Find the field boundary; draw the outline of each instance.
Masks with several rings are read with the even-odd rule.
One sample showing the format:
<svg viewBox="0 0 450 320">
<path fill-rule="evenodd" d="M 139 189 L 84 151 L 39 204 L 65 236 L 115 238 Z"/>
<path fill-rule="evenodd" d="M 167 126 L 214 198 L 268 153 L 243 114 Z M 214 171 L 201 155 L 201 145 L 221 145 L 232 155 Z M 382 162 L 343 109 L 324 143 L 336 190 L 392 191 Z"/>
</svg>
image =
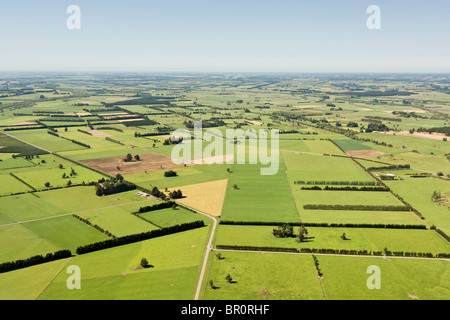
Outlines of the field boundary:
<svg viewBox="0 0 450 320">
<path fill-rule="evenodd" d="M 319 249 L 313 248 L 301 248 L 279 247 L 269 247 L 247 246 L 225 245 L 216 245 L 216 248 L 211 249 L 214 251 L 223 251 L 246 252 L 280 253 L 291 254 L 323 255 L 334 256 L 353 256 L 389 258 L 420 259 L 432 259 L 437 260 L 450 261 L 450 253 L 441 253 L 435 254 L 420 252 L 391 252 L 389 251 L 384 253 L 380 251 L 354 250 L 342 249 L 329 249 L 323 248 Z"/>
</svg>

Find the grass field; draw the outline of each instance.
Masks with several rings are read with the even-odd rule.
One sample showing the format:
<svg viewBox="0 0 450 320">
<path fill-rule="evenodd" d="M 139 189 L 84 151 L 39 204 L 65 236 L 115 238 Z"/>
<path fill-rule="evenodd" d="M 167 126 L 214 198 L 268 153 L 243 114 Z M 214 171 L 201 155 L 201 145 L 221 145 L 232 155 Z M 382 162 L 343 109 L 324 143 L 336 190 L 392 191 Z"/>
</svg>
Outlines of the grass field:
<svg viewBox="0 0 450 320">
<path fill-rule="evenodd" d="M 31 130 L 31 133 L 28 129 L 28 131 L 16 131 L 10 134 L 31 144 L 36 145 L 44 149 L 52 152 L 56 152 L 72 150 L 82 150 L 86 148 L 67 140 L 48 134 L 46 130 Z"/>
<path fill-rule="evenodd" d="M 331 300 L 365 300 L 369 299 L 380 300 L 404 300 L 419 299 L 424 300 L 447 299 L 450 292 L 450 284 L 449 261 L 412 260 L 388 258 L 340 257 L 318 256 L 321 271 L 324 275 L 323 284 L 326 291 L 327 298 Z M 368 289 L 367 285 L 367 281 L 371 273 L 367 273 L 367 268 L 372 265 L 377 265 L 380 269 L 380 289 Z"/>
<path fill-rule="evenodd" d="M 417 252 L 446 253 L 450 252 L 450 245 L 434 231 L 429 230 L 397 229 L 363 228 L 335 228 L 307 227 L 308 233 L 308 238 L 306 242 L 299 243 L 296 238 L 276 238 L 271 232 L 277 227 L 263 226 L 242 226 L 220 225 L 215 243 L 217 245 L 235 245 L 269 247 L 318 248 L 356 250 L 381 251 L 386 247 L 391 251 Z M 349 240 L 342 240 L 340 237 L 344 232 Z M 298 234 L 298 228 L 294 226 L 294 234 Z"/>
<path fill-rule="evenodd" d="M 162 228 L 163 228 L 185 223 L 201 220 L 208 224 L 209 219 L 204 216 L 186 209 L 180 206 L 179 205 L 176 209 L 170 208 L 158 210 L 147 212 L 140 214 L 141 217 L 149 221 L 153 224 Z"/>
<path fill-rule="evenodd" d="M 146 232 L 153 230 L 158 229 L 156 226 L 132 215 L 131 212 L 135 212 L 141 205 L 132 204 L 123 206 L 97 210 L 79 214 L 79 216 L 85 219 L 88 219 L 90 223 L 100 226 L 103 229 L 108 231 L 112 234 L 117 237 Z M 153 201 L 145 204 L 148 205 L 152 205 Z"/>
<path fill-rule="evenodd" d="M 2 245 L 0 252 L 1 262 L 13 261 L 19 259 L 24 259 L 35 255 L 51 253 L 60 250 L 67 249 L 75 251 L 78 246 L 109 239 L 107 236 L 92 228 L 80 221 L 70 216 L 56 218 L 31 222 L 24 224 L 20 224 L 5 226 L 0 226 L 0 237 Z"/>
<path fill-rule="evenodd" d="M 298 221 L 299 218 L 287 179 L 285 173 L 285 166 L 281 161 L 278 172 L 276 175 L 264 176 L 260 176 L 260 167 L 256 165 L 236 165 L 230 166 L 231 170 L 229 177 L 226 195 L 222 213 L 222 219 L 226 220 L 245 221 Z M 237 190 L 232 186 L 237 185 Z"/>
<path fill-rule="evenodd" d="M 202 254 L 208 228 L 203 228 L 100 251 L 63 260 L 58 264 L 54 263 L 37 266 L 0 275 L 0 284 L 9 283 L 19 278 L 18 274 L 25 278 L 37 277 L 41 272 L 52 274 L 36 283 L 36 287 L 30 286 L 19 292 L 14 290 L 11 294 L 32 299 L 52 300 L 79 299 L 122 299 L 126 300 L 163 299 L 188 299 L 192 298 L 197 270 Z M 65 271 L 69 265 L 79 265 L 82 275 L 81 290 L 67 290 L 66 283 L 69 276 Z M 141 257 L 146 257 L 153 267 L 146 269 L 133 269 L 139 265 Z M 2 292 L 2 297 L 7 298 L 11 296 L 6 292 Z M 47 283 L 46 288 L 41 282 Z M 48 269 L 41 268 L 48 265 Z"/>
<path fill-rule="evenodd" d="M 284 300 L 447 299 L 450 295 L 450 268 L 448 259 L 386 256 L 259 252 L 217 249 L 221 245 L 316 249 L 385 251 L 440 254 L 450 254 L 450 244 L 432 226 L 450 235 L 450 209 L 449 165 L 450 145 L 448 141 L 366 131 L 370 122 L 381 123 L 396 131 L 449 126 L 450 104 L 447 75 L 334 74 L 224 74 L 106 74 L 5 74 L 0 83 L 0 263 L 68 249 L 75 253 L 77 246 L 202 220 L 205 227 L 93 252 L 0 274 L 0 299 L 65 300 L 192 300 L 200 287 L 200 300 Z M 187 129 L 190 137 L 177 146 L 200 146 L 202 151 L 213 150 L 206 136 L 200 137 L 190 122 L 203 120 L 203 133 L 211 128 L 225 136 L 227 130 L 240 128 L 247 132 L 245 143 L 215 137 L 223 153 L 235 160 L 245 155 L 245 164 L 198 164 L 174 165 L 172 159 L 173 144 L 166 140 L 177 129 Z M 396 180 L 382 180 L 392 191 L 348 191 L 300 190 L 304 186 L 324 185 L 342 186 L 357 182 L 376 184 L 376 179 L 364 168 L 390 165 L 409 164 L 411 169 L 381 171 L 396 175 Z M 274 161 L 279 167 L 275 175 L 261 175 L 261 168 L 269 165 L 247 163 L 255 148 L 247 144 L 257 141 L 275 145 L 272 139 L 255 140 L 260 129 L 270 133 L 279 128 L 279 156 Z M 227 220 L 240 222 L 352 224 L 352 227 L 309 227 L 306 241 L 299 243 L 296 238 L 277 238 L 272 235 L 276 226 L 219 224 Z M 137 184 L 138 190 L 96 197 L 95 186 L 66 187 L 69 179 L 73 185 L 94 182 L 107 177 L 96 170 L 115 176 L 119 173 L 128 181 Z M 158 204 L 160 200 L 138 194 L 139 187 L 151 190 L 155 187 L 164 192 L 181 189 L 184 196 L 178 206 L 134 215 L 138 208 Z M 410 206 L 419 212 L 405 211 L 304 210 L 306 204 L 333 205 Z M 73 265 L 81 268 L 81 290 L 69 290 L 66 285 L 68 267 Z M 381 289 L 369 290 L 367 268 L 374 265 L 381 269 Z M 421 224 L 428 229 L 361 228 L 358 224 Z M 119 116 L 145 118 L 154 121 L 145 123 L 120 122 Z M 217 149 L 213 154 L 191 154 L 191 160 L 223 155 Z M 140 161 L 122 162 L 127 154 L 140 155 Z M 152 267 L 140 268 L 140 260 L 145 257 Z M 183 204 L 211 215 L 190 212 Z M 163 176 L 170 168 L 178 173 L 173 177 Z M 430 177 L 412 178 L 417 173 L 428 173 Z M 432 200 L 433 193 L 439 193 L 441 198 Z M 156 311 L 149 305 L 148 316 Z M 210 238 L 213 251 L 207 251 Z M 58 136 L 48 134 L 56 128 Z M 228 273 L 234 281 L 227 282 Z M 204 277 L 200 278 L 205 263 Z"/>
<path fill-rule="evenodd" d="M 207 281 L 208 285 L 203 299 L 210 300 L 306 300 L 311 299 L 320 300 L 324 298 L 320 283 L 311 256 L 288 255 L 269 253 L 250 253 L 234 252 L 214 251 L 214 254 L 218 253 L 222 254 L 223 259 L 212 258 L 212 263 Z M 234 282 L 228 283 L 225 279 L 228 273 L 232 278 Z M 209 283 L 211 279 L 216 288 L 211 288 Z"/>
</svg>

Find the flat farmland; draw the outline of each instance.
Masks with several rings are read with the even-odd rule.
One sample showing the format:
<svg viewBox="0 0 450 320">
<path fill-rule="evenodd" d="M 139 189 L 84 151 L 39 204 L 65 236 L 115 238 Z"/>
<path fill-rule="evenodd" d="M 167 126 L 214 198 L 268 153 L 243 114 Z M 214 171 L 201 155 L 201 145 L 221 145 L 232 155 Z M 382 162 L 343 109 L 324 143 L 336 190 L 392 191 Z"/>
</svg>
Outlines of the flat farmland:
<svg viewBox="0 0 450 320">
<path fill-rule="evenodd" d="M 321 271 L 324 277 L 323 283 L 328 299 L 333 300 L 411 300 L 415 299 L 426 300 L 447 299 L 450 293 L 450 271 L 449 261 L 440 261 L 425 259 L 419 260 L 387 258 L 347 257 L 318 256 Z M 367 286 L 367 279 L 371 275 L 367 273 L 367 268 L 373 265 L 378 266 L 380 270 L 380 278 L 381 288 L 377 290 L 370 290 Z"/>
<path fill-rule="evenodd" d="M 398 229 L 368 228 L 339 228 L 317 227 L 307 227 L 308 233 L 306 242 L 299 243 L 296 238 L 278 238 L 272 235 L 272 231 L 278 227 L 274 226 L 248 226 L 220 225 L 215 243 L 217 245 L 234 245 L 268 247 L 313 248 L 318 249 L 322 248 L 339 250 L 343 249 L 348 250 L 355 250 L 382 251 L 386 248 L 391 251 L 418 252 L 429 252 L 434 254 L 450 252 L 450 245 L 434 231 L 430 230 Z M 349 240 L 342 240 L 340 236 L 344 233 Z M 298 227 L 294 227 L 294 234 L 298 234 Z M 409 239 L 415 239 L 413 242 Z"/>
<path fill-rule="evenodd" d="M 225 199 L 221 216 L 223 220 L 244 221 L 298 221 L 299 218 L 295 204 L 285 173 L 285 168 L 283 162 L 280 162 L 278 172 L 274 175 L 260 176 L 260 166 L 256 165 L 234 165 L 230 166 L 231 170 L 228 180 L 228 184 Z"/>
<path fill-rule="evenodd" d="M 214 250 L 214 254 L 220 253 L 224 259 L 212 258 L 212 264 L 207 281 L 208 285 L 204 294 L 204 300 L 322 300 L 324 297 L 314 264 L 311 256 L 277 254 L 269 253 L 227 252 Z M 232 283 L 228 282 L 224 279 L 229 273 L 232 278 Z M 214 288 L 209 286 L 209 281 L 213 281 Z"/>
<path fill-rule="evenodd" d="M 65 187 L 70 180 L 72 184 L 79 184 L 92 182 L 96 182 L 100 179 L 105 178 L 105 176 L 86 168 L 72 164 L 71 166 L 64 169 L 57 168 L 51 169 L 38 168 L 34 171 L 20 172 L 16 172 L 15 175 L 36 189 L 45 189 L 45 183 L 49 182 L 51 187 Z M 75 170 L 75 174 L 71 176 L 71 170 Z M 63 178 L 64 173 L 66 177 Z"/>
<path fill-rule="evenodd" d="M 119 194 L 100 197 L 95 196 L 95 187 L 90 186 L 88 187 L 75 187 L 39 192 L 32 194 L 23 194 L 11 196 L 0 197 L 0 220 L 19 222 L 57 216 L 64 214 L 79 214 L 84 212 L 131 204 L 144 206 L 154 201 L 139 196 L 133 191 L 126 192 Z M 78 199 L 86 199 L 82 202 Z"/>
<path fill-rule="evenodd" d="M 180 233 L 104 250 L 83 255 L 73 258 L 70 263 L 77 265 L 83 270 L 83 290 L 67 290 L 66 284 L 67 274 L 62 271 L 38 298 L 43 300 L 54 299 L 117 299 L 150 300 L 168 299 L 183 300 L 192 298 L 197 270 L 200 263 L 207 234 L 209 228 L 201 228 Z M 142 257 L 146 257 L 152 267 L 145 269 L 136 268 L 139 264 Z"/>
<path fill-rule="evenodd" d="M 79 214 L 80 218 L 86 219 L 91 223 L 100 227 L 103 229 L 108 231 L 115 236 L 118 237 L 146 232 L 157 229 L 158 227 L 150 223 L 138 218 L 130 213 L 137 211 L 141 205 L 132 204 L 118 207 L 114 207 L 105 209 L 100 209 Z M 150 201 L 144 205 L 152 205 L 157 203 L 157 201 Z"/>
<path fill-rule="evenodd" d="M 404 205 L 389 192 L 381 191 L 347 191 L 305 190 L 301 190 L 301 185 L 296 185 L 293 189 L 294 198 L 298 204 L 299 211 L 305 204 L 344 205 L 375 205 L 398 206 Z"/>
<path fill-rule="evenodd" d="M 46 130 L 29 130 L 27 131 L 16 131 L 10 134 L 29 143 L 50 151 L 53 152 L 58 152 L 72 150 L 82 150 L 87 148 L 67 140 L 48 134 Z"/>
<path fill-rule="evenodd" d="M 369 211 L 347 210 L 310 210 L 300 209 L 300 215 L 301 221 L 307 223 L 349 223 L 372 224 L 396 224 L 407 225 L 424 224 L 423 220 L 412 212 L 406 211 Z"/>
<path fill-rule="evenodd" d="M 170 208 L 152 211 L 139 214 L 141 217 L 155 225 L 163 228 L 185 223 L 202 220 L 207 224 L 211 221 L 203 215 L 193 212 L 184 208 L 178 205 L 176 209 Z"/>
<path fill-rule="evenodd" d="M 32 189 L 15 178 L 9 174 L 0 174 L 0 182 L 1 180 L 0 189 L 0 195 L 7 195 L 16 193 L 32 191 Z"/>
<path fill-rule="evenodd" d="M 287 174 L 291 183 L 300 180 L 307 181 L 311 180 L 318 181 L 374 181 L 372 177 L 371 177 L 349 158 L 318 155 L 304 154 L 298 154 L 291 152 L 282 152 L 281 153 L 287 168 Z"/>
<path fill-rule="evenodd" d="M 17 259 L 23 259 L 40 254 L 45 254 L 65 249 L 69 249 L 75 251 L 78 246 L 109 239 L 107 236 L 71 216 L 60 217 L 20 224 L 4 226 L 0 226 L 0 237 L 2 245 L 0 252 L 1 262 L 13 261 Z"/>
</svg>

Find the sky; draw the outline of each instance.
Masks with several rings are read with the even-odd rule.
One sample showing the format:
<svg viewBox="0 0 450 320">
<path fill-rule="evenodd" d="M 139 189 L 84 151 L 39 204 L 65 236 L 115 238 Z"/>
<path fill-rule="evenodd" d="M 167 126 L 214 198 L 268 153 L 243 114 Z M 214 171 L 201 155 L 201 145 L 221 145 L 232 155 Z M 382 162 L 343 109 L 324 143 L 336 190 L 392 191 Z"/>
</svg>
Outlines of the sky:
<svg viewBox="0 0 450 320">
<path fill-rule="evenodd" d="M 246 0 L 129 0 L 125 1 L 87 0 L 0 0 L 0 71 L 154 72 L 361 72 L 450 73 L 450 0 L 417 1 L 413 0 Z M 380 7 L 380 29 L 369 29 L 365 23 L 371 15 L 365 11 L 371 4 Z M 66 12 L 70 4 L 80 7 L 80 29 L 69 30 L 66 22 L 72 16 Z"/>
</svg>

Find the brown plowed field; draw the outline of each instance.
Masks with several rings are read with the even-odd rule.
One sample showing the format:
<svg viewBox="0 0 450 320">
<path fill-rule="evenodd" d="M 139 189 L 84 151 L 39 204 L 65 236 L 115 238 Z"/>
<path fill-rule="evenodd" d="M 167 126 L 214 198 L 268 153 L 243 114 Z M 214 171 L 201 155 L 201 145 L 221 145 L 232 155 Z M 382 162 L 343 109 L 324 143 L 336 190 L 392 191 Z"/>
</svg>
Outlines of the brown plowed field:
<svg viewBox="0 0 450 320">
<path fill-rule="evenodd" d="M 170 169 L 184 166 L 183 164 L 177 165 L 173 163 L 170 157 L 154 153 L 148 153 L 144 154 L 140 154 L 140 161 L 134 160 L 134 153 L 132 162 L 124 162 L 123 160 L 126 156 L 120 156 L 94 159 L 82 160 L 78 161 L 83 164 L 101 171 L 114 176 L 120 173 L 121 175 L 128 174 L 139 173 L 147 171 L 153 171 L 165 169 Z M 120 170 L 117 169 L 118 166 Z"/>
</svg>

